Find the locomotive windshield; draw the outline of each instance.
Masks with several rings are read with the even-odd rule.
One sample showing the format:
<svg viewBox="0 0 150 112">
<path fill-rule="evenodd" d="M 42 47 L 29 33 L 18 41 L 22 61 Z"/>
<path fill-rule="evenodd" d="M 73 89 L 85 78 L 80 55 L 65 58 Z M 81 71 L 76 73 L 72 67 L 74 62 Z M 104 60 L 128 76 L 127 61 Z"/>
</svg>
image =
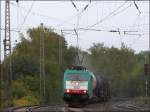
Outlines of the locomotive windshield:
<svg viewBox="0 0 150 112">
<path fill-rule="evenodd" d="M 89 78 L 83 75 L 77 74 L 70 74 L 68 75 L 67 76 L 68 80 L 73 81 L 87 81 L 88 79 Z"/>
</svg>

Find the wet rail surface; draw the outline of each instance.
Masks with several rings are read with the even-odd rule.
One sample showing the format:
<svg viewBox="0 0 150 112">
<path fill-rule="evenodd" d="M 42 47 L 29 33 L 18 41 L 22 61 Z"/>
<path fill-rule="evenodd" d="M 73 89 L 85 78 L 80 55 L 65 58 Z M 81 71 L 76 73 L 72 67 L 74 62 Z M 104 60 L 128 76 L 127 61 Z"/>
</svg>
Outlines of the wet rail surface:
<svg viewBox="0 0 150 112">
<path fill-rule="evenodd" d="M 77 108 L 73 107 L 68 107 L 68 105 L 64 104 L 63 105 L 59 104 L 55 105 L 36 106 L 27 106 L 15 108 L 10 108 L 5 110 L 4 112 L 150 112 L 149 104 L 142 105 L 144 104 L 144 103 L 141 105 L 136 102 L 135 102 L 131 100 L 111 100 L 111 101 L 103 103 L 97 103 L 87 104 L 82 107 Z"/>
</svg>

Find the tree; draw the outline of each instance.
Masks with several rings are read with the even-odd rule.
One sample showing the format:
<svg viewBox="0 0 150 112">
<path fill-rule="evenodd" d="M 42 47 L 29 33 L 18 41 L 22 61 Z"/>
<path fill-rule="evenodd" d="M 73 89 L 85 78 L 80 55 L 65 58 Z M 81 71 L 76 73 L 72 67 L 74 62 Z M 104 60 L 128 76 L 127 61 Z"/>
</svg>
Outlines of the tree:
<svg viewBox="0 0 150 112">
<path fill-rule="evenodd" d="M 112 47 L 110 48 L 103 45 L 105 44 L 97 43 L 99 44 L 94 44 L 89 50 L 90 52 L 88 56 L 88 65 L 90 69 L 91 69 L 97 74 L 105 75 L 111 83 L 111 87 L 112 93 L 113 96 L 122 97 L 130 97 L 144 95 L 143 90 L 144 86 L 143 65 L 145 54 L 144 52 L 138 53 L 140 54 L 135 54 L 135 53 L 132 49 L 127 47 L 123 44 L 122 45 L 120 49 L 118 48 Z"/>
<path fill-rule="evenodd" d="M 31 99 L 33 99 L 33 103 L 36 98 L 36 102 L 40 102 L 40 88 L 40 82 L 39 78 L 40 70 L 40 38 L 43 37 L 45 45 L 44 44 L 45 54 L 45 58 L 44 56 L 45 62 L 45 70 L 46 92 L 46 96 L 44 99 L 46 103 L 58 102 L 62 100 L 61 93 L 63 72 L 66 67 L 67 66 L 73 63 L 75 56 L 75 48 L 73 47 L 67 47 L 67 42 L 66 44 L 65 38 L 56 33 L 51 29 L 44 27 L 45 28 L 38 27 L 36 28 L 32 28 L 27 31 L 28 37 L 29 38 L 25 38 L 22 34 L 21 37 L 21 42 L 17 44 L 13 50 L 12 54 L 13 74 L 12 88 L 13 92 L 13 99 L 18 102 L 22 101 L 25 102 L 29 102 L 26 100 L 30 99 L 29 103 L 31 103 Z M 61 65 L 60 62 L 60 48 L 62 49 L 62 53 L 61 58 L 63 63 Z M 25 97 L 32 96 L 32 98 L 27 98 Z M 60 46 L 60 40 L 62 44 Z M 17 104 L 19 103 L 13 103 L 15 104 L 13 105 Z M 4 60 L 4 62 L 6 61 L 8 60 Z M 19 84 L 20 81 L 20 86 Z"/>
</svg>

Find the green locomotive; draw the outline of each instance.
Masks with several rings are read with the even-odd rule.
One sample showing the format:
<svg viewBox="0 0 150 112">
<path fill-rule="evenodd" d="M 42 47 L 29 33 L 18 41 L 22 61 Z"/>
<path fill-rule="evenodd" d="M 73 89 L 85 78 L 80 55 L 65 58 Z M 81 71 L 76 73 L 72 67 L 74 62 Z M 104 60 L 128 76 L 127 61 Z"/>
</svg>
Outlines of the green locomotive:
<svg viewBox="0 0 150 112">
<path fill-rule="evenodd" d="M 101 101 L 105 101 L 109 99 L 110 97 L 110 89 L 108 81 L 100 76 L 100 75 L 95 76 L 92 72 L 88 70 L 84 67 L 80 66 L 72 66 L 72 67 L 68 69 L 64 72 L 63 89 L 63 97 L 64 101 L 68 103 L 73 102 L 82 102 L 93 99 L 97 99 Z"/>
</svg>

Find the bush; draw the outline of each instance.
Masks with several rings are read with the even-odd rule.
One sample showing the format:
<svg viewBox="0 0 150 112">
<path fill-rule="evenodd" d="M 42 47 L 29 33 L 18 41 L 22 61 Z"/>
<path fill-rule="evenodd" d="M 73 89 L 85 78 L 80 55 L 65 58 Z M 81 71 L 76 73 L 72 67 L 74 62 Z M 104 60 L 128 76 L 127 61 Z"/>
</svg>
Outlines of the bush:
<svg viewBox="0 0 150 112">
<path fill-rule="evenodd" d="M 32 105 L 38 105 L 39 103 L 38 99 L 37 99 L 33 96 L 26 96 L 24 97 L 23 97 L 14 101 L 14 106 L 19 106 Z"/>
</svg>

